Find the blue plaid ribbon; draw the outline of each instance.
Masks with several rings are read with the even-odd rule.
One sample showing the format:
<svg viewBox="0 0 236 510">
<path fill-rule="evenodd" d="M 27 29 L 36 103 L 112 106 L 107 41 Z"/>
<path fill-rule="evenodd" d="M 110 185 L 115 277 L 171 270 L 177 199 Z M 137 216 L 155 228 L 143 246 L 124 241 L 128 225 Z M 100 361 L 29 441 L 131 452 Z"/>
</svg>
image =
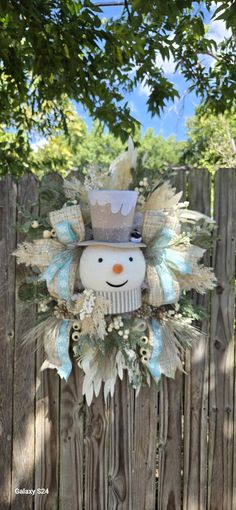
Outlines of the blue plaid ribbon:
<svg viewBox="0 0 236 510">
<path fill-rule="evenodd" d="M 174 286 L 174 279 L 173 270 L 185 275 L 192 274 L 191 266 L 180 253 L 175 250 L 167 247 L 175 235 L 174 231 L 165 227 L 156 241 L 154 245 L 156 262 L 155 264 L 155 268 L 160 280 L 160 283 L 163 290 L 164 296 L 165 304 L 170 304 L 175 301 L 176 297 Z"/>
<path fill-rule="evenodd" d="M 72 368 L 72 364 L 70 359 L 68 349 L 69 351 L 69 345 L 70 331 L 71 327 L 68 320 L 62 320 L 60 325 L 59 330 L 56 341 L 56 348 L 58 357 L 61 363 L 60 367 L 57 370 L 58 375 L 63 378 L 67 381 L 71 372 Z"/>
<path fill-rule="evenodd" d="M 160 379 L 161 374 L 159 360 L 159 356 L 162 350 L 163 346 L 162 331 L 161 326 L 155 319 L 151 319 L 151 326 L 153 343 L 153 347 L 151 356 L 148 362 L 147 367 L 153 378 L 157 381 Z"/>
<path fill-rule="evenodd" d="M 55 226 L 55 230 L 58 238 L 61 243 L 67 245 L 67 244 L 77 240 L 77 236 L 69 222 L 64 220 L 65 221 L 58 222 Z"/>
</svg>

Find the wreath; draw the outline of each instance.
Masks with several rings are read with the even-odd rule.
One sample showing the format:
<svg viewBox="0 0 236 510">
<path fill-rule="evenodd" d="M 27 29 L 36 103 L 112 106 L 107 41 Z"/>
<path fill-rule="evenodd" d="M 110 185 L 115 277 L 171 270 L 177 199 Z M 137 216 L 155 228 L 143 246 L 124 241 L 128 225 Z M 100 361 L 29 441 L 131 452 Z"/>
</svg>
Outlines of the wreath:
<svg viewBox="0 0 236 510">
<path fill-rule="evenodd" d="M 151 183 L 145 176 L 133 190 L 137 154 L 130 141 L 128 150 L 114 161 L 106 173 L 94 167 L 81 179 L 75 176 L 64 179 L 59 191 L 57 186 L 44 187 L 41 193 L 60 196 L 60 206 L 49 213 L 49 217 L 32 217 L 25 211 L 25 222 L 18 227 L 28 234 L 24 243 L 20 244 L 15 253 L 18 262 L 30 266 L 32 271 L 20 288 L 20 297 L 38 302 L 39 308 L 39 323 L 25 335 L 24 342 L 33 342 L 37 339 L 44 345 L 45 357 L 41 370 L 54 368 L 61 378 L 68 379 L 72 369 L 71 356 L 75 357 L 84 374 L 83 390 L 88 406 L 103 387 L 105 402 L 109 394 L 113 396 L 117 377 L 122 379 L 125 370 L 131 385 L 138 392 L 142 384 L 150 384 L 151 379 L 159 383 L 161 374 L 174 379 L 176 369 L 182 370 L 182 355 L 202 334 L 192 323 L 197 316 L 188 300 L 186 292 L 193 289 L 202 294 L 215 286 L 215 277 L 211 268 L 206 267 L 201 263 L 205 249 L 196 242 L 207 233 L 211 237 L 213 226 L 212 220 L 199 212 L 188 210 L 188 202 L 181 202 L 182 193 L 177 193 L 169 182 Z"/>
</svg>

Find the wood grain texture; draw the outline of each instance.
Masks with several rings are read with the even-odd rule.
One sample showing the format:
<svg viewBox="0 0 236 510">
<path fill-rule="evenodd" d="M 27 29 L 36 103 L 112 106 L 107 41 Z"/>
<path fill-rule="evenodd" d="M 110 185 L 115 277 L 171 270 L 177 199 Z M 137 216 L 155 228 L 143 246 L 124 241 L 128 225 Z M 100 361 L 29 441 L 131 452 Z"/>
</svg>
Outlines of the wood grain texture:
<svg viewBox="0 0 236 510">
<path fill-rule="evenodd" d="M 60 382 L 55 370 L 50 369 L 40 372 L 40 368 L 45 358 L 43 350 L 38 343 L 38 349 L 36 353 L 36 401 L 35 436 L 35 488 L 49 489 L 49 494 L 37 494 L 35 500 L 35 510 L 58 510 L 59 500 L 59 459 L 60 429 L 59 425 L 60 411 L 59 405 L 60 393 Z M 44 214 L 51 210 L 50 203 L 44 202 L 43 207 L 40 203 L 40 212 Z M 60 177 L 53 174 L 44 177 L 53 186 L 54 179 L 56 183 Z"/>
<path fill-rule="evenodd" d="M 184 510 L 202 510 L 206 508 L 207 502 L 207 456 L 208 446 L 207 442 L 208 426 L 208 389 L 209 367 L 209 322 L 207 318 L 199 325 L 205 336 L 193 347 L 191 352 L 186 354 L 186 368 L 187 374 L 185 378 L 184 407 L 184 495 L 183 506 Z M 204 170 L 193 169 L 189 175 L 189 191 L 190 209 L 194 209 L 210 216 L 211 179 L 210 174 Z M 208 314 L 209 308 L 209 294 L 202 296 L 196 293 L 192 293 L 193 303 L 201 306 Z M 206 265 L 210 265 L 210 258 L 208 254 L 203 259 Z"/>
<path fill-rule="evenodd" d="M 137 510 L 154 510 L 156 501 L 156 484 L 157 480 L 156 463 L 157 454 L 156 450 L 157 440 L 157 414 L 158 394 L 156 385 L 153 381 L 150 387 L 142 387 L 138 396 L 134 400 L 134 428 L 132 470 L 132 499 L 133 507 Z"/>
<path fill-rule="evenodd" d="M 84 399 L 82 395 L 82 373 L 74 359 L 73 366 L 73 371 L 67 383 L 62 381 L 61 388 L 60 411 L 60 500 L 59 510 L 69 509 L 80 510 L 84 508 L 83 503 L 84 453 L 84 434 L 85 406 Z"/>
<path fill-rule="evenodd" d="M 16 202 L 17 190 L 16 185 L 10 176 L 6 176 L 0 183 L 0 259 L 1 263 L 0 268 L 0 348 L 1 352 L 0 361 L 0 461 L 0 506 L 1 510 L 10 510 L 11 497 L 12 446 L 13 394 L 14 368 L 15 318 L 15 260 L 12 253 L 16 247 L 16 234 L 12 227 L 16 221 Z"/>
<path fill-rule="evenodd" d="M 134 508 L 132 497 L 132 469 L 133 451 L 134 411 L 134 390 L 129 386 L 127 373 L 122 380 L 117 380 L 114 398 L 110 402 L 110 434 L 109 457 L 109 469 L 108 504 L 107 509 L 116 510 L 124 510 Z"/>
<path fill-rule="evenodd" d="M 234 322 L 234 402 L 233 423 L 233 483 L 232 504 L 232 509 L 236 508 L 236 344 L 235 340 L 236 336 L 236 325 Z M 235 231 L 234 234 L 235 236 Z"/>
<path fill-rule="evenodd" d="M 49 490 L 49 494 L 36 494 L 35 501 L 35 510 L 57 510 L 59 497 L 59 401 L 59 388 L 56 371 L 52 370 L 46 370 L 40 373 L 40 368 L 44 358 L 41 350 L 37 352 L 36 368 L 37 372 L 36 385 L 37 389 L 36 400 L 35 444 L 35 488 L 38 489 L 44 488 Z"/>
<path fill-rule="evenodd" d="M 169 379 L 164 376 L 162 378 L 160 393 L 159 420 L 160 424 L 159 435 L 159 462 L 158 471 L 159 475 L 158 484 L 158 510 L 178 510 L 182 504 L 182 450 L 183 446 L 182 437 L 183 392 L 183 375 L 178 371 L 174 380 Z M 178 169 L 172 181 L 177 192 L 183 191 L 181 202 L 187 199 L 187 184 L 188 174 L 185 169 Z"/>
<path fill-rule="evenodd" d="M 133 445 L 133 407 L 134 397 L 133 390 L 129 387 L 126 376 L 123 381 L 118 380 L 116 386 L 114 398 L 109 400 L 106 407 L 104 403 L 102 394 L 95 400 L 90 409 L 87 410 L 87 417 L 85 443 L 86 447 L 85 466 L 85 508 L 89 510 L 122 510 L 134 508 L 132 501 L 132 467 Z"/>
<path fill-rule="evenodd" d="M 218 225 L 218 238 L 215 244 L 213 256 L 215 270 L 218 281 L 218 285 L 212 296 L 211 311 L 211 348 L 209 410 L 209 468 L 208 491 L 208 510 L 234 510 L 232 506 L 233 480 L 233 408 L 234 400 L 233 396 L 234 370 L 234 343 L 233 336 L 234 314 L 235 242 L 235 191 L 236 177 L 235 170 L 225 169 L 217 172 L 215 179 L 215 218 Z"/>
<path fill-rule="evenodd" d="M 93 402 L 90 407 L 86 411 L 85 449 L 85 474 L 84 487 L 85 509 L 88 510 L 106 510 L 108 507 L 108 494 L 109 472 L 109 450 L 111 419 L 111 409 L 110 404 L 106 409 L 102 393 L 100 392 L 99 396 Z"/>
<path fill-rule="evenodd" d="M 171 180 L 171 184 L 176 188 L 176 192 L 180 192 L 181 191 L 183 192 L 181 200 L 182 201 L 186 200 L 188 192 L 187 189 L 188 178 L 189 172 L 187 168 L 180 167 L 178 170 L 176 170 Z"/>
<path fill-rule="evenodd" d="M 181 473 L 182 465 L 182 400 L 183 393 L 182 388 L 183 375 L 178 371 L 174 380 L 167 379 L 166 377 L 162 376 L 160 396 L 160 421 L 159 444 L 159 473 L 158 496 L 158 510 L 179 510 L 182 506 L 182 477 Z"/>
<path fill-rule="evenodd" d="M 20 285 L 29 272 L 23 265 L 17 265 L 16 273 L 15 322 L 15 342 L 14 365 L 13 416 L 13 445 L 12 486 L 12 510 L 20 510 L 23 506 L 25 510 L 31 510 L 33 507 L 33 497 L 26 495 L 15 495 L 15 488 L 34 488 L 34 463 L 35 465 L 34 450 L 35 431 L 34 429 L 35 407 L 35 344 L 22 346 L 22 338 L 25 332 L 34 326 L 36 318 L 36 308 L 28 305 L 19 299 L 18 294 Z M 24 207 L 32 212 L 31 203 L 36 201 L 38 194 L 38 183 L 33 175 L 27 174 L 22 178 L 18 184 L 17 201 L 20 207 Z M 24 235 L 18 233 L 17 238 L 17 244 L 24 240 Z M 16 220 L 20 223 L 21 218 L 18 212 Z"/>
</svg>

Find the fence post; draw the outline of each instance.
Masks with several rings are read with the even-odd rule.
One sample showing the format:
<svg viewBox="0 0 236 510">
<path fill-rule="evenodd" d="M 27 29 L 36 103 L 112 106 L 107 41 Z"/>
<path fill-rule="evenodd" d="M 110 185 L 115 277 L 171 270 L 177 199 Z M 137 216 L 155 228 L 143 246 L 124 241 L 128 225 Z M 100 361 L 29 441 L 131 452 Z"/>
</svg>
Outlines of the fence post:
<svg viewBox="0 0 236 510">
<path fill-rule="evenodd" d="M 160 422 L 159 437 L 159 472 L 158 495 L 158 510 L 166 510 L 170 508 L 174 510 L 179 510 L 182 505 L 182 425 L 183 403 L 183 375 L 177 371 L 175 381 L 162 376 L 160 396 L 159 417 Z M 186 169 L 178 169 L 174 179 L 174 183 L 177 191 L 183 191 L 182 201 L 187 198 L 187 174 Z"/>
<path fill-rule="evenodd" d="M 35 505 L 35 510 L 58 510 L 59 492 L 59 443 L 60 439 L 59 424 L 60 381 L 55 371 L 50 369 L 41 372 L 40 368 L 45 358 L 44 353 L 39 340 L 36 355 L 36 398 L 35 421 L 35 488 L 41 488 L 48 489 L 49 493 L 43 494 L 36 494 Z M 51 209 L 51 203 L 46 203 L 42 204 L 40 200 L 40 213 L 47 214 Z M 56 174 L 49 175 L 44 176 L 52 185 L 58 179 L 62 178 Z"/>
<path fill-rule="evenodd" d="M 14 356 L 15 332 L 15 261 L 12 253 L 16 246 L 16 232 L 12 229 L 12 225 L 16 223 L 16 206 L 17 188 L 12 177 L 8 175 L 0 181 L 0 258 L 1 262 L 0 281 L 0 348 L 1 352 L 0 361 L 0 465 L 0 494 L 2 505 L 6 508 L 10 508 L 11 500 L 11 482 L 12 460 L 12 444 L 13 440 L 12 433 L 13 408 Z"/>
<path fill-rule="evenodd" d="M 232 507 L 233 481 L 233 444 L 234 394 L 234 340 L 233 336 L 234 318 L 235 247 L 236 187 L 236 174 L 235 169 L 220 169 L 215 175 L 215 193 L 214 214 L 218 229 L 218 236 L 214 246 L 213 259 L 215 271 L 218 281 L 218 285 L 212 294 L 211 311 L 211 331 L 209 409 L 209 468 L 208 491 L 208 508 L 231 510 L 236 507 Z"/>
<path fill-rule="evenodd" d="M 183 497 L 183 510 L 205 510 L 207 502 L 207 451 L 208 447 L 207 443 L 208 425 L 208 389 L 209 367 L 209 321 L 208 317 L 201 324 L 201 329 L 203 332 L 203 336 L 196 346 L 193 346 L 192 351 L 186 354 L 185 363 L 186 373 L 185 380 L 184 403 L 184 477 L 183 484 L 184 488 Z M 189 174 L 189 195 L 190 209 L 195 209 L 207 215 L 211 216 L 211 175 L 206 169 L 193 169 Z M 209 313 L 210 296 L 208 292 L 203 297 L 194 292 L 192 293 L 195 304 L 199 305 Z M 204 264 L 210 265 L 210 256 L 208 252 L 204 258 Z"/>
<path fill-rule="evenodd" d="M 28 273 L 27 269 L 21 265 L 17 265 L 16 271 L 15 292 L 15 342 L 14 365 L 13 406 L 13 444 L 12 487 L 12 510 L 20 510 L 23 506 L 25 510 L 31 510 L 33 507 L 33 498 L 26 495 L 15 495 L 15 488 L 34 488 L 35 445 L 35 429 L 34 431 L 35 407 L 35 344 L 22 345 L 22 339 L 25 332 L 34 325 L 36 318 L 36 307 L 28 304 L 20 300 L 18 295 L 19 287 Z M 32 212 L 33 212 L 31 204 L 37 200 L 38 196 L 38 184 L 35 178 L 32 174 L 27 174 L 18 182 L 17 205 L 23 207 Z M 22 242 L 24 238 L 23 234 L 17 233 L 17 243 Z M 20 225 L 21 219 L 20 214 L 18 209 L 17 214 L 17 220 Z M 36 207 L 34 212 L 37 213 Z"/>
</svg>

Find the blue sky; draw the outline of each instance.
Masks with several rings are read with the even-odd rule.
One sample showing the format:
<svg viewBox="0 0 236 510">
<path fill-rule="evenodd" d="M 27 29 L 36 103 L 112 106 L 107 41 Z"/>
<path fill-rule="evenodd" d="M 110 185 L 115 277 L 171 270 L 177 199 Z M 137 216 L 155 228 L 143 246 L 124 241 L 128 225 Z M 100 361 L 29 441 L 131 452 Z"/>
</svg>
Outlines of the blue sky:
<svg viewBox="0 0 236 510">
<path fill-rule="evenodd" d="M 174 73 L 174 65 L 173 61 L 163 61 L 157 57 L 157 63 L 162 66 L 168 79 L 176 85 L 181 98 L 173 102 L 168 103 L 160 118 L 157 116 L 152 117 L 147 111 L 146 101 L 148 97 L 149 91 L 145 85 L 141 85 L 131 94 L 124 96 L 128 102 L 133 116 L 141 123 L 143 133 L 149 127 L 153 128 L 156 134 L 162 133 L 164 137 L 174 134 L 177 140 L 182 140 L 186 139 L 186 120 L 194 114 L 196 106 L 199 104 L 199 100 L 194 93 L 186 94 L 187 85 L 183 77 L 180 73 Z M 224 22 L 220 21 L 211 21 L 210 15 L 205 8 L 206 23 L 209 23 L 209 37 L 213 38 L 218 42 L 222 41 L 226 34 Z M 121 11 L 121 7 L 103 7 L 103 17 L 118 17 Z M 77 111 L 86 121 L 89 127 L 91 127 L 91 120 L 81 105 L 77 104 Z"/>
</svg>

